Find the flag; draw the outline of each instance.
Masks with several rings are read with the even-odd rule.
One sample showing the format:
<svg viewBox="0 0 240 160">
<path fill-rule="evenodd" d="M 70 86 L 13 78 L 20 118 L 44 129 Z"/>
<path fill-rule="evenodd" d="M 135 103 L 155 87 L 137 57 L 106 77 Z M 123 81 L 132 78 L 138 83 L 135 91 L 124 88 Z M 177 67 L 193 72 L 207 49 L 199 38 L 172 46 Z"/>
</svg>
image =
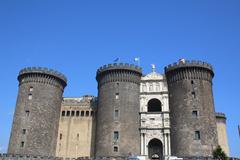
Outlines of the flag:
<svg viewBox="0 0 240 160">
<path fill-rule="evenodd" d="M 116 62 L 120 61 L 119 60 L 119 58 L 117 58 L 113 61 Z"/>
<path fill-rule="evenodd" d="M 140 58 L 139 57 L 135 57 L 134 60 L 135 62 L 140 61 Z"/>
</svg>

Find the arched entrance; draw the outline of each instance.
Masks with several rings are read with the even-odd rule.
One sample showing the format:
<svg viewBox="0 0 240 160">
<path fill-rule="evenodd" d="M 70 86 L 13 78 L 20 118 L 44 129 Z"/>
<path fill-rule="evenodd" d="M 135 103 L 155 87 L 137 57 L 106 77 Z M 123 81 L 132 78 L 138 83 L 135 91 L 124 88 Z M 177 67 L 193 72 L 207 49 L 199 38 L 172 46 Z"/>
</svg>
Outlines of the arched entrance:
<svg viewBox="0 0 240 160">
<path fill-rule="evenodd" d="M 162 105 L 160 101 L 158 99 L 154 98 L 154 99 L 149 100 L 148 105 L 148 112 L 161 112 L 162 110 Z"/>
<path fill-rule="evenodd" d="M 158 160 L 162 160 L 163 158 L 163 147 L 162 142 L 158 139 L 155 138 L 151 140 L 148 144 L 148 155 L 149 159 Z"/>
</svg>

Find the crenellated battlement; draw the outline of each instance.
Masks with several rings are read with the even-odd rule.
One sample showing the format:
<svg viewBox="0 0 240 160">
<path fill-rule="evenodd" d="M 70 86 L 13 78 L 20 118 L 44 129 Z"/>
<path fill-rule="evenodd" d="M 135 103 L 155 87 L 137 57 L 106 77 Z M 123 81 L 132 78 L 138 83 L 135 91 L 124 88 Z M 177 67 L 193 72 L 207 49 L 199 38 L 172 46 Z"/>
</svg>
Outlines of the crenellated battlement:
<svg viewBox="0 0 240 160">
<path fill-rule="evenodd" d="M 0 154 L 0 160 L 63 160 L 63 158 L 50 156 L 44 156 L 32 155 L 16 154 Z"/>
<path fill-rule="evenodd" d="M 210 81 L 208 82 L 212 83 L 212 79 L 214 76 L 213 67 L 209 64 L 205 62 L 199 61 L 194 60 L 190 61 L 183 59 L 182 59 L 178 61 L 180 62 L 176 62 L 165 67 L 165 73 L 167 77 L 168 83 L 170 84 L 174 82 L 180 81 L 185 79 L 190 80 L 197 80 L 195 79 Z"/>
<path fill-rule="evenodd" d="M 67 83 L 67 79 L 65 75 L 59 72 L 52 69 L 47 68 L 43 67 L 25 67 L 27 68 L 23 68 L 21 71 L 20 69 L 19 76 L 24 74 L 37 73 L 48 74 L 56 77 L 63 80 L 63 82 L 64 80 L 66 84 Z"/>
<path fill-rule="evenodd" d="M 97 79 L 99 86 L 109 82 L 115 82 L 119 81 L 124 82 L 130 82 L 139 84 L 140 82 L 140 78 L 142 74 L 142 69 L 139 67 L 133 64 L 123 63 L 116 63 L 112 64 L 104 65 L 97 70 L 96 80 Z"/>
<path fill-rule="evenodd" d="M 18 78 L 20 85 L 24 83 L 33 82 L 49 84 L 53 85 L 62 89 L 67 85 L 67 78 L 61 73 L 57 71 L 50 69 L 42 67 L 29 67 L 22 69 L 19 73 Z"/>
<path fill-rule="evenodd" d="M 165 67 L 165 72 L 166 72 L 177 69 L 178 68 L 193 67 L 202 67 L 212 71 L 213 73 L 213 69 L 212 65 L 211 65 L 208 63 L 202 61 L 196 60 L 186 60 L 183 59 L 179 60 L 179 61 L 172 64 L 169 64 L 169 65 Z"/>
<path fill-rule="evenodd" d="M 224 113 L 220 112 L 215 112 L 216 119 L 217 118 L 227 119 L 226 118 L 226 117 Z"/>
<path fill-rule="evenodd" d="M 110 70 L 115 70 L 117 69 L 122 70 L 120 69 L 126 70 L 130 70 L 138 72 L 142 73 L 140 72 L 142 72 L 142 68 L 133 64 L 123 63 L 112 63 L 114 64 L 110 64 L 102 66 L 97 70 L 97 74 L 101 74 L 99 73 L 104 72 Z"/>
<path fill-rule="evenodd" d="M 85 104 L 89 104 L 96 103 L 97 99 L 97 97 L 90 95 L 85 95 L 81 97 L 64 97 L 62 101 L 62 105 L 76 105 L 83 104 L 81 105 Z"/>
</svg>

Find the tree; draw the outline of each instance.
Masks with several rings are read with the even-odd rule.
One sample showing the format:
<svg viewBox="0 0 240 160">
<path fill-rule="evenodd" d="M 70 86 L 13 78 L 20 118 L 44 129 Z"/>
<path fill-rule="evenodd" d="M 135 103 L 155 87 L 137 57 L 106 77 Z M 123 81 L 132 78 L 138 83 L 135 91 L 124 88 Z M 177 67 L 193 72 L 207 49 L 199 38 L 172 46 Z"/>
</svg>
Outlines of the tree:
<svg viewBox="0 0 240 160">
<path fill-rule="evenodd" d="M 218 144 L 217 148 L 213 151 L 213 158 L 219 160 L 228 160 L 228 158 L 226 154 Z"/>
</svg>

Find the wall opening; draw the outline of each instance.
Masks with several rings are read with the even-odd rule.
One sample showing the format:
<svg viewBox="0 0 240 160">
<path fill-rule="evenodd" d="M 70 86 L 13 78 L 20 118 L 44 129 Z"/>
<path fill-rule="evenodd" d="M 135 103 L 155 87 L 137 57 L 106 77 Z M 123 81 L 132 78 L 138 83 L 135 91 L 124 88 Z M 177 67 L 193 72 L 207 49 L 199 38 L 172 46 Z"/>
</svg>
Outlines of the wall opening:
<svg viewBox="0 0 240 160">
<path fill-rule="evenodd" d="M 161 112 L 162 110 L 162 106 L 161 102 L 157 99 L 151 99 L 150 101 L 149 99 L 148 106 L 148 112 Z"/>
<path fill-rule="evenodd" d="M 162 142 L 158 139 L 155 138 L 151 140 L 148 144 L 148 155 L 149 159 L 155 159 L 162 160 L 163 158 L 163 147 Z"/>
</svg>

